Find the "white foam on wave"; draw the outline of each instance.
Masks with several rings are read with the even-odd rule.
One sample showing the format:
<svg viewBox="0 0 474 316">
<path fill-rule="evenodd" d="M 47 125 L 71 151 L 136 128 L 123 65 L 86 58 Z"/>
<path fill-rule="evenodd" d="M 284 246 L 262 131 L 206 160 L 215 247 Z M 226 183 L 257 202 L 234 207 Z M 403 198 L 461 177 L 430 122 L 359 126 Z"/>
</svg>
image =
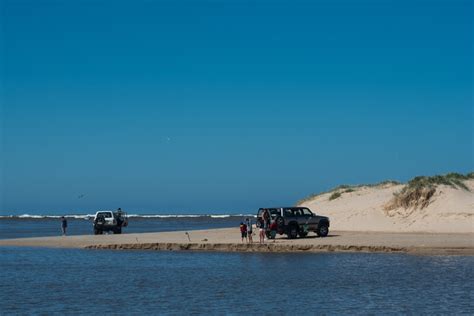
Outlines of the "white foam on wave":
<svg viewBox="0 0 474 316">
<path fill-rule="evenodd" d="M 157 214 L 153 215 L 143 214 L 145 215 L 133 214 L 129 214 L 128 217 L 147 218 L 193 218 L 207 216 L 205 215 L 170 215 L 172 214 L 166 215 L 159 215 Z"/>
<path fill-rule="evenodd" d="M 18 218 L 44 218 L 47 216 L 40 215 L 36 215 L 22 214 L 24 215 L 19 215 Z"/>
<path fill-rule="evenodd" d="M 128 217 L 131 218 L 212 218 L 217 219 L 235 217 L 255 217 L 255 214 L 129 214 Z M 0 215 L 0 219 L 58 219 L 62 217 L 62 215 L 43 215 L 25 214 L 20 215 Z M 94 214 L 69 214 L 63 216 L 68 218 L 89 220 L 95 216 Z"/>
<path fill-rule="evenodd" d="M 14 219 L 58 219 L 62 217 L 62 215 L 37 215 L 27 214 L 23 214 L 21 215 L 0 215 L 0 219 L 9 219 L 7 218 Z M 94 215 L 90 214 L 86 214 L 88 215 L 65 215 L 63 216 L 67 218 L 82 219 L 88 219 L 94 217 Z"/>
</svg>

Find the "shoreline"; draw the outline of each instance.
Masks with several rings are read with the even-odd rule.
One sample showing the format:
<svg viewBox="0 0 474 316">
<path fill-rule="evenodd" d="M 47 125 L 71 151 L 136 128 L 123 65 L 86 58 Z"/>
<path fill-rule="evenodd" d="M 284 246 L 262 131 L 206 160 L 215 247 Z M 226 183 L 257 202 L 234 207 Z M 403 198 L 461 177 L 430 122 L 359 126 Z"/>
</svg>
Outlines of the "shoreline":
<svg viewBox="0 0 474 316">
<path fill-rule="evenodd" d="M 127 234 L 115 235 L 94 235 L 42 237 L 0 240 L 0 247 L 6 246 L 62 248 L 131 250 L 168 251 L 196 251 L 219 252 L 282 253 L 346 253 L 350 252 L 373 253 L 405 253 L 419 255 L 474 255 L 474 234 L 460 233 L 461 234 L 407 233 L 373 232 L 333 231 L 329 236 L 322 238 L 311 235 L 306 238 L 288 239 L 284 236 L 277 236 L 276 240 L 267 241 L 263 244 L 258 244 L 258 236 L 254 234 L 254 244 L 241 243 L 238 228 L 223 228 L 206 230 Z"/>
<path fill-rule="evenodd" d="M 83 249 L 104 250 L 125 250 L 170 251 L 188 251 L 211 252 L 230 252 L 253 253 L 402 253 L 416 255 L 463 255 L 474 256 L 474 249 L 461 247 L 455 248 L 415 247 L 403 248 L 379 246 L 330 245 L 316 245 L 312 246 L 292 245 L 258 244 L 214 244 L 172 243 L 148 243 L 146 244 L 123 244 L 95 245 L 87 246 Z"/>
</svg>

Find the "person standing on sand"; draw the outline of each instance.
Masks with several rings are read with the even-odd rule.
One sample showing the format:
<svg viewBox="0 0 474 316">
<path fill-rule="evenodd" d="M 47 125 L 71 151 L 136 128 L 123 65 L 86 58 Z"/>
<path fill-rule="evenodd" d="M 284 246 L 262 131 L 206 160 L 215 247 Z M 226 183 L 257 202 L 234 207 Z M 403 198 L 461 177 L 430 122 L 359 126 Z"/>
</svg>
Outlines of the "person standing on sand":
<svg viewBox="0 0 474 316">
<path fill-rule="evenodd" d="M 267 235 L 267 232 L 270 233 L 270 229 L 271 217 L 269 211 L 267 210 L 269 209 L 265 210 L 263 214 L 264 226 L 264 239 Z"/>
<path fill-rule="evenodd" d="M 65 236 L 66 234 L 67 224 L 67 220 L 63 215 L 61 218 L 61 223 L 62 235 Z"/>
<path fill-rule="evenodd" d="M 253 239 L 252 234 L 253 233 L 252 222 L 249 218 L 246 218 L 247 232 L 248 237 L 248 241 L 250 244 L 253 243 Z"/>
<path fill-rule="evenodd" d="M 244 237 L 247 242 L 247 228 L 246 223 L 245 225 L 242 221 L 240 224 L 240 228 L 242 243 L 244 242 Z"/>
<path fill-rule="evenodd" d="M 268 209 L 266 209 L 263 214 L 264 226 L 265 233 L 270 231 L 270 224 L 271 218 L 270 213 Z"/>
<path fill-rule="evenodd" d="M 264 221 L 260 216 L 257 220 L 257 225 L 259 228 L 259 242 L 260 244 L 264 244 L 265 234 Z"/>
</svg>

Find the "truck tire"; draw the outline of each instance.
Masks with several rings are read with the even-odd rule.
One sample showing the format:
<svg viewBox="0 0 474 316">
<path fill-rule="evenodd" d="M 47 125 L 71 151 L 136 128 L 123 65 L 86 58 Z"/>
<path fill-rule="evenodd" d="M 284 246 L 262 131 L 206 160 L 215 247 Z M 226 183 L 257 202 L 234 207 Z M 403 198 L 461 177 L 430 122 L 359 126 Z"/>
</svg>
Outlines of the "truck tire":
<svg viewBox="0 0 474 316">
<path fill-rule="evenodd" d="M 277 226 L 279 227 L 283 227 L 284 225 L 284 218 L 282 216 L 278 216 L 276 219 Z"/>
<path fill-rule="evenodd" d="M 99 229 L 94 229 L 94 234 L 97 235 L 102 234 L 102 231 Z"/>
<path fill-rule="evenodd" d="M 288 237 L 289 239 L 293 239 L 297 238 L 299 231 L 298 225 L 294 224 L 290 224 L 290 226 L 288 228 Z"/>
<path fill-rule="evenodd" d="M 321 224 L 318 228 L 316 232 L 316 234 L 320 237 L 326 237 L 328 235 L 329 229 L 327 225 L 325 224 Z"/>
</svg>

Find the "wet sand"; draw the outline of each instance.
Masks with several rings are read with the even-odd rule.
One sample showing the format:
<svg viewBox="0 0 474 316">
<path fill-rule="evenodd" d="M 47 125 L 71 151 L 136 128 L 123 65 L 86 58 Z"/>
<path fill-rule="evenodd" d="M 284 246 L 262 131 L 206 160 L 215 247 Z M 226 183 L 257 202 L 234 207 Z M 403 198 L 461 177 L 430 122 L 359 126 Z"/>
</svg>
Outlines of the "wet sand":
<svg viewBox="0 0 474 316">
<path fill-rule="evenodd" d="M 258 234 L 253 236 L 254 244 L 241 243 L 239 228 L 218 229 L 193 231 L 168 232 L 113 235 L 100 235 L 66 236 L 16 239 L 0 240 L 0 246 L 17 246 L 69 248 L 104 249 L 163 250 L 172 250 L 177 251 L 184 250 L 234 252 L 386 252 L 437 255 L 474 255 L 474 234 L 463 234 L 403 233 L 333 231 L 328 237 L 320 238 L 312 234 L 307 237 L 290 240 L 284 236 L 277 236 L 277 240 L 266 240 L 264 245 L 258 244 Z"/>
</svg>

